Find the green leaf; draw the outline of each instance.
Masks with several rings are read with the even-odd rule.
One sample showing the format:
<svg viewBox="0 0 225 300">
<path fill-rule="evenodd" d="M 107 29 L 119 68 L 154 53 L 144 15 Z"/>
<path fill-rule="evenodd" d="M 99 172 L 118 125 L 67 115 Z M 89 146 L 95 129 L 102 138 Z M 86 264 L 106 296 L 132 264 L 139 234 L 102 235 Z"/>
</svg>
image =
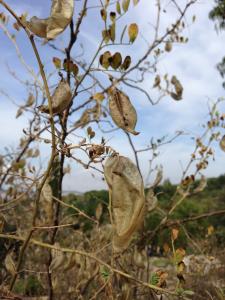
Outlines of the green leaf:
<svg viewBox="0 0 225 300">
<path fill-rule="evenodd" d="M 135 23 L 133 23 L 129 25 L 128 32 L 129 38 L 131 43 L 133 43 L 137 37 L 139 29 L 138 30 L 138 25 Z"/>
<path fill-rule="evenodd" d="M 157 285 L 160 279 L 159 275 L 157 273 L 153 273 L 151 276 L 150 280 L 150 284 L 153 285 Z"/>
<path fill-rule="evenodd" d="M 121 15 L 121 7 L 119 1 L 117 1 L 116 5 L 116 9 L 117 13 Z"/>
</svg>

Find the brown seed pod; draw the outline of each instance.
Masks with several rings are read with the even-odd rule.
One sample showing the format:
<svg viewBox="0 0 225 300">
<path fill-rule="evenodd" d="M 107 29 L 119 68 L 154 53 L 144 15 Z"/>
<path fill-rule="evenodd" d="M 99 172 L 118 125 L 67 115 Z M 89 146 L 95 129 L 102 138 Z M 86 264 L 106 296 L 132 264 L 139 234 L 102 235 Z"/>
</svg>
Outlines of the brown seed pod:
<svg viewBox="0 0 225 300">
<path fill-rule="evenodd" d="M 30 31 L 31 31 L 36 35 L 40 37 L 45 38 L 49 40 L 53 39 L 58 35 L 64 31 L 65 29 L 70 23 L 72 19 L 74 7 L 74 0 L 52 0 L 52 4 L 51 11 L 49 18 L 43 19 L 39 19 L 39 18 L 35 16 L 31 18 L 29 22 L 26 22 L 26 24 Z"/>
<path fill-rule="evenodd" d="M 113 87 L 108 91 L 109 97 L 109 106 L 110 114 L 112 118 L 116 125 L 126 131 L 136 135 L 140 134 L 134 130 L 137 120 L 137 114 L 135 109 L 131 103 L 130 99 L 129 98 L 126 94 L 114 87 Z"/>
<path fill-rule="evenodd" d="M 220 145 L 221 151 L 222 149 L 225 153 L 225 134 L 220 141 Z"/>
<path fill-rule="evenodd" d="M 135 231 L 142 225 L 144 214 L 145 204 L 144 187 L 142 178 L 135 164 L 128 158 L 121 156 L 115 156 L 107 159 L 104 168 L 104 173 L 106 181 L 109 187 L 109 193 L 111 204 L 110 208 L 114 230 L 113 235 L 113 247 L 115 252 L 119 252 L 125 250 L 129 245 Z"/>
<path fill-rule="evenodd" d="M 72 93 L 69 85 L 63 78 L 55 90 L 51 98 L 52 100 L 52 106 L 53 114 L 57 114 L 61 113 L 68 107 L 72 100 Z M 48 105 L 42 105 L 37 108 L 42 112 L 47 113 L 49 113 L 49 109 Z"/>
</svg>

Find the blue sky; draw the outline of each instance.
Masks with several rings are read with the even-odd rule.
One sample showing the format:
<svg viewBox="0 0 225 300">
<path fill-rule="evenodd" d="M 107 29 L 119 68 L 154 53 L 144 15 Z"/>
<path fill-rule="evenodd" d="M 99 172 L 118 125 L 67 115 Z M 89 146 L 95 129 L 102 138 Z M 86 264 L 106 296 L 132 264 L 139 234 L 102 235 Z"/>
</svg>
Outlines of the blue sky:
<svg viewBox="0 0 225 300">
<path fill-rule="evenodd" d="M 220 61 L 224 54 L 224 40 L 225 36 L 223 32 L 219 34 L 215 31 L 214 24 L 208 18 L 208 13 L 212 7 L 213 1 L 200 0 L 190 9 L 186 17 L 189 26 L 185 29 L 184 34 L 190 41 L 186 44 L 175 46 L 172 52 L 162 57 L 159 66 L 159 72 L 163 74 L 167 73 L 171 75 L 175 74 L 183 84 L 184 90 L 183 100 L 179 102 L 173 101 L 170 97 L 166 97 L 156 106 L 151 106 L 143 95 L 135 91 L 124 88 L 124 90 L 130 97 L 137 110 L 138 116 L 137 130 L 141 132 L 139 136 L 132 138 L 137 148 L 145 147 L 153 137 L 159 138 L 165 135 L 173 136 L 176 130 L 183 130 L 189 134 L 177 140 L 173 143 L 161 148 L 159 158 L 156 159 L 155 164 L 162 164 L 164 168 L 164 179 L 168 178 L 177 183 L 182 173 L 181 162 L 184 167 L 189 158 L 194 145 L 191 137 L 201 133 L 201 124 L 206 121 L 209 103 L 224 95 L 224 90 L 221 85 L 222 81 L 215 67 L 216 63 Z M 0 79 L 0 90 L 4 90 L 9 96 L 19 104 L 26 100 L 27 90 L 9 74 L 7 64 L 21 78 L 25 80 L 30 78 L 19 61 L 12 43 L 5 36 L 0 29 Z M 125 16 L 120 25 L 136 22 L 139 26 L 141 34 L 132 46 L 127 48 L 112 47 L 112 51 L 121 51 L 124 55 L 131 54 L 134 63 L 143 54 L 145 45 L 141 36 L 151 42 L 153 35 L 151 24 L 155 21 L 155 13 L 154 1 L 140 0 L 140 3 Z M 22 129 L 27 126 L 27 115 L 15 120 L 16 108 L 4 95 L 0 95 L 1 106 L 0 115 L 0 128 L 1 152 L 6 145 L 16 146 L 22 134 Z M 84 48 L 84 57 L 88 62 L 94 54 L 101 36 L 102 24 L 98 10 L 92 9 L 84 21 L 79 39 L 72 52 L 74 56 L 81 52 L 80 42 Z M 68 161 L 72 169 L 71 175 L 65 176 L 64 189 L 81 191 L 103 188 L 106 186 L 100 176 L 91 172 L 83 169 L 72 161 Z M 45 0 L 20 0 L 16 1 L 8 0 L 7 2 L 19 15 L 25 12 L 30 16 L 48 17 L 51 1 Z M 106 136 L 111 146 L 122 154 L 133 158 L 132 151 L 128 145 L 126 135 L 119 129 Z M 24 34 L 21 30 L 17 35 L 18 45 L 27 63 L 38 73 L 38 68 L 31 48 Z M 217 148 L 216 159 L 203 174 L 209 176 L 215 176 L 224 173 L 224 153 Z M 46 70 L 50 72 L 54 70 L 51 60 L 53 56 L 60 56 L 57 52 L 38 42 L 38 47 Z M 173 21 L 176 14 L 173 6 L 166 5 L 170 1 L 161 1 L 167 9 L 167 14 L 162 14 L 161 25 L 161 32 Z M 139 157 L 144 177 L 147 174 L 150 156 L 148 152 Z M 143 84 L 153 98 L 157 96 L 152 89 L 154 77 L 150 75 Z M 54 42 L 61 47 L 68 41 L 68 29 Z M 49 150 L 46 146 L 41 148 L 43 153 L 43 161 L 47 160 Z M 75 20 L 79 11 L 82 1 L 75 1 Z M 101 139 L 102 134 L 98 133 L 94 141 L 98 143 Z M 98 4 L 99 0 L 89 0 L 89 5 Z M 86 98 L 80 97 L 75 104 L 82 103 Z M 109 82 L 100 75 L 102 81 L 105 85 Z M 187 1 L 181 0 L 179 4 L 183 7 Z M 80 117 L 80 113 L 74 115 L 73 121 Z M 196 21 L 192 24 L 192 15 L 196 15 Z M 85 134 L 85 130 L 80 130 L 78 134 Z M 9 31 L 14 32 L 13 28 L 9 25 Z M 71 137 L 69 142 L 77 142 Z M 220 109 L 225 111 L 224 103 Z"/>
</svg>

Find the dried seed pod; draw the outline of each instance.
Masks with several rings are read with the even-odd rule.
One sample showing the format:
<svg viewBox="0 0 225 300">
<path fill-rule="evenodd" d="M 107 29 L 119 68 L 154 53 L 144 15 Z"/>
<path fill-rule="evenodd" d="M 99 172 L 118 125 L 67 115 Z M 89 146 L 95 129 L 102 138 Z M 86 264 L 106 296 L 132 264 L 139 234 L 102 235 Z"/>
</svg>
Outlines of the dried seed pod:
<svg viewBox="0 0 225 300">
<path fill-rule="evenodd" d="M 202 175 L 198 186 L 193 190 L 193 194 L 194 192 L 195 194 L 201 192 L 206 188 L 207 184 L 207 180 L 205 176 L 203 175 Z"/>
<path fill-rule="evenodd" d="M 50 225 L 53 219 L 53 212 L 52 193 L 52 189 L 49 183 L 49 180 L 47 180 L 43 187 L 41 192 L 41 196 L 40 200 L 41 206 L 42 206 L 45 213 L 45 222 Z"/>
<path fill-rule="evenodd" d="M 150 188 L 147 193 L 146 196 L 146 201 L 147 211 L 150 212 L 154 210 L 157 206 L 158 204 L 158 200 L 156 196 L 155 197 L 154 192 L 152 188 Z"/>
<path fill-rule="evenodd" d="M 225 153 L 225 134 L 220 141 L 220 147 Z"/>
<path fill-rule="evenodd" d="M 137 114 L 135 109 L 131 103 L 130 99 L 129 98 L 126 94 L 114 87 L 113 87 L 108 91 L 109 97 L 109 108 L 111 116 L 116 125 L 121 128 L 128 132 L 129 132 L 135 135 L 136 135 L 140 134 L 134 130 L 137 120 Z"/>
<path fill-rule="evenodd" d="M 50 265 L 49 267 L 49 271 L 51 274 L 54 270 L 55 271 L 63 266 L 66 260 L 66 258 L 65 253 L 64 253 L 61 251 L 56 249 L 52 249 L 51 252 L 52 256 L 52 260 Z M 59 248 L 60 248 L 59 244 L 57 243 L 55 243 L 54 246 L 55 246 Z"/>
<path fill-rule="evenodd" d="M 58 35 L 64 31 L 65 29 L 70 23 L 72 19 L 74 7 L 74 0 L 53 0 L 52 3 L 51 12 L 49 18 L 43 19 L 39 19 L 39 18 L 35 16 L 31 18 L 29 22 L 26 22 L 26 24 L 30 31 L 31 31 L 36 35 L 43 38 L 47 38 L 48 40 L 53 39 Z"/>
<path fill-rule="evenodd" d="M 52 100 L 52 106 L 53 114 L 58 114 L 62 112 L 68 107 L 72 100 L 72 93 L 69 84 L 63 79 L 59 84 L 55 90 L 51 98 Z M 49 109 L 48 105 L 42 105 L 37 108 L 42 112 L 49 113 Z"/>
<path fill-rule="evenodd" d="M 112 224 L 114 229 L 113 236 L 113 247 L 116 253 L 125 250 L 129 245 L 135 231 L 142 225 L 144 214 L 145 204 L 144 187 L 142 178 L 135 164 L 128 158 L 121 156 L 115 156 L 107 159 L 104 168 L 104 173 L 106 181 L 109 187 L 109 193 L 111 204 L 111 208 Z"/>
<path fill-rule="evenodd" d="M 42 38 L 46 38 L 47 34 L 48 19 L 39 19 L 39 18 L 35 16 L 31 18 L 29 22 L 27 22 L 27 25 L 30 31 L 31 31 L 36 35 Z"/>
</svg>

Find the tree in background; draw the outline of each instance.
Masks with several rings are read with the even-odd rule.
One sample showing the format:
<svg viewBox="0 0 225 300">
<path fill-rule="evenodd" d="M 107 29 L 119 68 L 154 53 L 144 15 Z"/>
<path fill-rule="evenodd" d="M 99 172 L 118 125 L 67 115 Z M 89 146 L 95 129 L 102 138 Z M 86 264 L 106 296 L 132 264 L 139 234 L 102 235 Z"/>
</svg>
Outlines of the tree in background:
<svg viewBox="0 0 225 300">
<path fill-rule="evenodd" d="M 213 146 L 220 141 L 221 148 L 225 151 L 225 138 L 221 138 L 220 129 L 224 127 L 224 114 L 219 112 L 220 99 L 210 107 L 209 117 L 200 134 L 195 139 L 195 145 L 178 186 L 174 187 L 168 182 L 164 184 L 170 195 L 168 205 L 162 209 L 158 202 L 156 190 L 163 178 L 163 169 L 153 165 L 161 147 L 170 143 L 184 133 L 179 131 L 172 137 L 164 137 L 154 140 L 149 136 L 150 143 L 141 149 L 136 149 L 134 141 L 139 132 L 136 127 L 138 102 L 133 100 L 133 95 L 142 95 L 152 108 L 166 96 L 175 102 L 183 99 L 183 86 L 175 74 L 160 74 L 158 66 L 161 57 L 172 55 L 174 44 L 183 44 L 189 42 L 183 32 L 187 25 L 187 10 L 198 1 L 191 0 L 181 5 L 174 0 L 168 5 L 158 0 L 152 6 L 154 15 L 151 38 L 141 35 L 138 24 L 129 19 L 129 12 L 139 4 L 138 0 L 109 1 L 94 1 L 53 0 L 48 19 L 29 18 L 25 13 L 19 17 L 7 1 L 0 0 L 0 5 L 4 10 L 1 14 L 1 28 L 16 50 L 20 61 L 29 75 L 29 80 L 23 80 L 16 72 L 11 72 L 14 78 L 19 81 L 28 93 L 26 101 L 19 105 L 16 118 L 26 114 L 28 123 L 16 149 L 7 148 L 0 158 L 0 178 L 1 200 L 0 204 L 2 257 L 1 276 L 1 297 L 19 299 L 23 296 L 46 296 L 51 299 L 157 299 L 157 294 L 186 299 L 194 294 L 185 288 L 184 271 L 185 250 L 176 246 L 180 228 L 188 235 L 182 220 L 173 220 L 175 210 L 190 197 L 204 191 L 207 182 L 203 174 L 214 154 Z M 104 176 L 109 188 L 109 200 L 102 191 L 101 201 L 92 193 L 87 193 L 85 197 L 96 197 L 96 203 L 86 211 L 81 197 L 62 197 L 64 177 L 74 163 Z M 163 269 L 150 270 L 151 250 L 150 244 L 165 228 L 172 228 L 169 235 L 170 245 L 165 245 L 164 250 L 173 259 L 175 280 L 172 287 L 166 288 L 167 271 Z M 120 155 L 120 149 L 114 149 L 107 138 L 109 133 L 119 129 L 123 132 L 133 152 L 135 163 L 128 158 Z M 94 14 L 100 39 L 96 39 L 96 49 L 91 57 L 92 44 L 79 47 L 81 34 L 85 35 L 85 21 Z M 28 65 L 18 46 L 17 36 L 25 33 L 31 45 L 38 71 Z M 149 172 L 145 185 L 139 162 L 141 154 L 149 152 L 150 162 Z M 144 223 L 154 211 L 159 211 L 159 217 L 153 229 L 147 230 Z M 44 48 L 55 53 L 51 55 L 52 65 L 48 68 L 43 62 Z M 42 144 L 48 152 L 48 163 L 39 163 Z M 70 41 L 62 47 L 57 41 L 64 31 Z M 223 215 L 225 210 L 205 212 L 198 219 L 213 215 Z M 166 24 L 161 19 L 172 9 L 174 19 Z M 139 58 L 134 56 L 135 48 L 141 46 L 142 51 Z M 151 76 L 152 86 L 149 92 L 145 83 Z M 190 216 L 184 223 L 192 220 L 197 216 Z M 202 178 L 196 183 L 197 175 Z"/>
</svg>

